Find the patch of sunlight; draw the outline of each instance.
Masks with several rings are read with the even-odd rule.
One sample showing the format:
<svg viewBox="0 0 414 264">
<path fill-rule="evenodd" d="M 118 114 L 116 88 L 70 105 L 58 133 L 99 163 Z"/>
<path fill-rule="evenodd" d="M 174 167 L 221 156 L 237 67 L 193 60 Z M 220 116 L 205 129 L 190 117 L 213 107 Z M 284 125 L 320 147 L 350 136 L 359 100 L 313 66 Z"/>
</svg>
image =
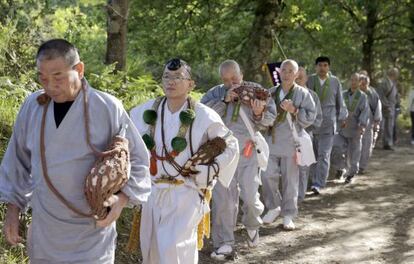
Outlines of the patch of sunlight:
<svg viewBox="0 0 414 264">
<path fill-rule="evenodd" d="M 370 162 L 370 166 L 381 166 L 382 164 L 383 163 L 379 161 L 375 161 L 371 160 Z"/>
<path fill-rule="evenodd" d="M 412 251 L 404 253 L 403 256 L 403 260 L 399 263 L 404 264 L 410 264 L 414 263 L 414 250 L 412 250 Z"/>
<path fill-rule="evenodd" d="M 337 211 L 344 211 L 348 212 L 361 211 L 365 209 L 365 205 L 360 203 L 361 202 L 353 201 L 352 200 L 336 205 L 338 206 L 334 209 Z"/>
<path fill-rule="evenodd" d="M 414 165 L 414 160 L 406 162 L 406 165 Z"/>
<path fill-rule="evenodd" d="M 409 224 L 408 233 L 408 239 L 406 242 L 407 246 L 411 249 L 409 251 L 404 253 L 403 255 L 404 261 L 408 261 L 402 263 L 414 263 L 414 219 L 411 219 L 411 223 L 407 223 Z"/>
<path fill-rule="evenodd" d="M 361 263 L 367 260 L 372 260 L 389 247 L 390 247 L 392 228 L 380 227 L 376 227 L 360 224 L 358 230 L 340 234 L 336 234 L 328 243 L 311 247 L 297 253 L 295 259 L 308 256 L 310 254 L 316 254 L 319 263 L 331 262 L 340 259 L 342 263 Z"/>
<path fill-rule="evenodd" d="M 391 202 L 383 202 L 376 204 L 380 207 L 390 207 L 395 206 L 395 203 Z"/>
</svg>

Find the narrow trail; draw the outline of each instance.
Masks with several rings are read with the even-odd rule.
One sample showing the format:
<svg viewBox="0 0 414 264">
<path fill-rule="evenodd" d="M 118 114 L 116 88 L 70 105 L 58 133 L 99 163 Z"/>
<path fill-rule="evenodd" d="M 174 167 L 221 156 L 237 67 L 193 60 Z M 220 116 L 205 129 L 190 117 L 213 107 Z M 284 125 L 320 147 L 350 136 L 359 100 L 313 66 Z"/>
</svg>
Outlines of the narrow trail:
<svg viewBox="0 0 414 264">
<path fill-rule="evenodd" d="M 366 174 L 357 177 L 352 184 L 346 185 L 336 180 L 329 181 L 328 188 L 319 196 L 307 197 L 300 207 L 300 212 L 296 224 L 298 228 L 294 231 L 283 231 L 281 218 L 271 225 L 261 228 L 261 242 L 259 248 L 250 251 L 245 243 L 246 235 L 244 230 L 237 230 L 237 243 L 238 259 L 234 261 L 228 261 L 222 263 L 278 263 L 282 264 L 299 263 L 384 263 L 391 264 L 404 263 L 414 263 L 414 147 L 410 147 L 407 142 L 402 142 L 401 146 L 393 152 L 376 149 Z M 211 246 L 200 253 L 200 263 L 217 263 L 207 257 L 212 250 Z"/>
<path fill-rule="evenodd" d="M 308 264 L 337 264 L 382 263 L 387 264 L 414 263 L 414 147 L 409 146 L 408 141 L 403 141 L 394 152 L 375 149 L 367 173 L 356 177 L 352 184 L 346 185 L 337 180 L 330 180 L 322 195 L 307 197 L 304 202 L 300 205 L 298 218 L 295 222 L 297 227 L 296 231 L 283 231 L 282 226 L 282 219 L 278 218 L 275 223 L 261 228 L 260 235 L 260 244 L 257 249 L 252 250 L 247 247 L 245 230 L 239 225 L 236 233 L 236 247 L 238 258 L 234 260 L 221 262 L 212 260 L 209 256 L 212 250 L 212 244 L 210 240 L 205 242 L 205 247 L 200 253 L 200 264 L 223 263 L 268 263 L 289 264 L 293 263 Z M 119 251 L 116 263 L 140 263 L 138 255 L 132 256 Z M 123 244 L 125 235 L 120 233 L 120 243 Z"/>
</svg>

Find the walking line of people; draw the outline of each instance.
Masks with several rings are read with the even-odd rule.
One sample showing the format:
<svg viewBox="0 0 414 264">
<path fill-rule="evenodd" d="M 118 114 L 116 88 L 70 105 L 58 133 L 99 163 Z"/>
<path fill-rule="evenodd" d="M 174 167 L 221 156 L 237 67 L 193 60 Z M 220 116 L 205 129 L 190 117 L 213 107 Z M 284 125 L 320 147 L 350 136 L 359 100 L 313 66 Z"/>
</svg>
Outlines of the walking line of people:
<svg viewBox="0 0 414 264">
<path fill-rule="evenodd" d="M 260 226 L 274 222 L 279 216 L 283 216 L 283 228 L 290 231 L 296 228 L 294 221 L 298 214 L 298 202 L 305 200 L 308 184 L 313 195 L 323 194 L 331 166 L 346 183 L 351 183 L 357 174 L 365 173 L 384 116 L 384 149 L 393 149 L 393 140 L 398 71 L 391 68 L 387 77 L 378 87 L 378 92 L 371 86 L 368 74 L 354 73 L 350 79 L 350 88 L 343 91 L 341 81 L 330 72 L 330 58 L 318 57 L 315 62 L 316 73 L 307 77 L 306 69 L 291 59 L 284 60 L 280 67 L 281 84 L 266 90 L 260 84 L 243 80 L 242 70 L 235 60 L 226 60 L 219 65 L 219 73 L 223 83 L 210 88 L 198 103 L 189 94 L 195 85 L 190 64 L 178 58 L 170 59 L 164 67 L 162 78 L 163 96 L 152 99 L 132 109 L 129 116 L 120 101 L 112 96 L 91 87 L 83 75 L 85 67 L 76 48 L 64 39 L 52 39 L 39 46 L 36 59 L 39 81 L 43 89 L 30 95 L 23 104 L 17 117 L 9 144 L 0 167 L 0 200 L 8 205 L 3 232 L 8 243 L 15 245 L 24 241 L 19 228 L 19 215 L 31 208 L 32 218 L 27 237 L 28 255 L 32 264 L 57 263 L 115 263 L 116 222 L 124 207 L 142 205 L 140 241 L 143 263 L 197 263 L 201 236 L 208 233 L 209 222 L 201 222 L 209 216 L 211 195 L 211 218 L 213 249 L 211 258 L 222 261 L 235 255 L 234 231 L 238 220 L 239 205 L 241 200 L 241 222 L 246 230 L 248 247 L 256 248 L 260 241 Z M 109 193 L 109 199 L 99 200 L 103 188 L 122 173 L 115 160 L 120 160 L 120 152 L 106 150 L 113 139 L 126 129 L 123 137 L 127 139 L 128 178 L 121 188 Z M 103 175 L 100 179 L 88 183 L 97 188 L 96 201 L 108 209 L 103 219 L 87 213 L 90 209 L 84 193 L 85 176 L 97 171 Z M 102 167 L 97 167 L 96 161 L 108 156 L 114 159 L 106 159 Z"/>
</svg>

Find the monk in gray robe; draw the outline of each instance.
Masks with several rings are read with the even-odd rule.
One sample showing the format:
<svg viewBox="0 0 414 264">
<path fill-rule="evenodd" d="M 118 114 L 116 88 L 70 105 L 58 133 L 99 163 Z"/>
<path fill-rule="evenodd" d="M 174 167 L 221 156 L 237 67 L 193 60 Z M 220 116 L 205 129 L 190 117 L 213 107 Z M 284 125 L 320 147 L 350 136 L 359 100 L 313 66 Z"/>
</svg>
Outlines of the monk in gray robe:
<svg viewBox="0 0 414 264">
<path fill-rule="evenodd" d="M 299 166 L 299 186 L 298 201 L 300 202 L 304 200 L 305 196 L 308 186 L 308 181 L 310 173 L 310 167 L 314 168 L 316 166 L 313 165 L 309 166 Z M 318 128 L 319 128 L 322 122 L 322 111 L 320 101 L 318 95 L 313 90 L 307 89 L 311 94 L 313 101 L 314 99 L 316 110 L 316 117 L 314 122 L 304 130 L 309 134 L 312 139 L 313 137 L 313 131 Z M 299 66 L 298 76 L 296 79 L 296 83 L 300 86 L 307 88 L 306 84 L 308 80 L 308 77 L 306 73 L 306 68 Z"/>
<path fill-rule="evenodd" d="M 271 135 L 267 135 L 267 141 L 269 145 L 270 153 L 268 168 L 262 175 L 263 191 L 263 198 L 265 205 L 268 210 L 267 214 L 263 217 L 263 221 L 268 224 L 274 221 L 280 213 L 283 217 L 283 227 L 288 230 L 296 229 L 292 219 L 297 216 L 298 210 L 297 204 L 299 181 L 299 167 L 295 158 L 296 152 L 296 146 L 292 131 L 286 116 L 289 114 L 293 116 L 293 122 L 299 135 L 305 132 L 302 130 L 314 123 L 316 116 L 316 107 L 311 95 L 307 89 L 300 86 L 295 83 L 299 67 L 297 63 L 293 60 L 289 60 L 282 61 L 280 72 L 282 84 L 276 87 L 271 88 L 272 98 L 276 103 L 277 109 L 277 116 L 275 121 L 271 130 Z M 279 190 L 279 184 L 280 180 L 282 184 L 281 194 Z"/>
<path fill-rule="evenodd" d="M 366 94 L 359 90 L 359 73 L 354 73 L 351 77 L 351 88 L 343 92 L 343 95 L 349 114 L 345 124 L 340 128 L 339 133 L 335 135 L 332 157 L 332 168 L 336 170 L 340 176 L 345 176 L 345 183 L 350 183 L 353 178 L 357 173 L 359 168 L 359 162 L 361 155 L 361 139 L 367 126 L 369 113 L 368 103 Z"/>
<path fill-rule="evenodd" d="M 362 137 L 362 148 L 358 174 L 364 174 L 365 172 L 375 144 L 375 139 L 374 134 L 379 132 L 380 124 L 382 117 L 382 106 L 380 101 L 379 96 L 374 88 L 370 86 L 370 78 L 366 75 L 360 75 L 360 90 L 364 92 L 367 96 L 369 109 L 369 116 L 367 126 L 364 133 Z"/>
<path fill-rule="evenodd" d="M 229 188 L 225 188 L 219 181 L 213 191 L 212 214 L 212 233 L 213 243 L 215 250 L 210 256 L 215 259 L 223 259 L 233 254 L 233 249 L 235 241 L 234 236 L 234 230 L 236 225 L 238 212 L 239 196 L 243 202 L 242 211 L 243 211 L 242 222 L 247 230 L 248 239 L 247 242 L 250 247 L 256 247 L 259 241 L 259 228 L 262 223 L 261 215 L 264 209 L 263 205 L 259 198 L 259 194 L 258 190 L 260 183 L 259 167 L 255 150 L 251 156 L 240 155 L 238 166 Z M 269 127 L 274 121 L 276 111 L 274 101 L 269 98 L 267 101 L 255 100 L 251 102 L 251 107 L 241 104 L 238 96 L 233 90 L 240 86 L 243 81 L 243 76 L 240 70 L 238 63 L 232 60 L 227 60 L 220 65 L 219 72 L 224 84 L 213 87 L 202 97 L 201 102 L 211 107 L 221 115 L 224 122 L 238 140 L 240 152 L 244 154 L 247 147 L 247 143 L 251 142 L 251 137 L 245 124 L 239 114 L 239 107 L 243 109 L 256 129 Z"/>
<path fill-rule="evenodd" d="M 378 84 L 377 91 L 381 101 L 382 106 L 383 124 L 383 146 L 385 150 L 393 150 L 394 140 L 394 136 L 395 114 L 396 110 L 395 109 L 398 99 L 397 80 L 399 76 L 399 72 L 397 68 L 392 68 L 387 71 L 387 77 L 385 78 Z"/>
<path fill-rule="evenodd" d="M 40 46 L 36 58 L 39 80 L 44 90 L 36 91 L 27 98 L 19 111 L 11 138 L 0 168 L 0 201 L 7 203 L 7 212 L 4 225 L 4 234 L 7 241 L 14 246 L 23 240 L 19 235 L 19 213 L 26 211 L 30 205 L 32 212 L 32 220 L 27 239 L 28 253 L 31 264 L 61 264 L 65 263 L 88 264 L 113 264 L 117 232 L 115 222 L 126 205 L 137 205 L 146 201 L 150 193 L 151 184 L 148 170 L 149 158 L 141 137 L 126 113 L 120 101 L 110 95 L 96 90 L 89 86 L 84 77 L 84 66 L 75 47 L 67 41 L 60 39 L 55 39 L 46 42 Z M 85 179 L 97 159 L 90 145 L 99 151 L 104 151 L 113 137 L 118 134 L 121 128 L 128 126 L 125 137 L 129 140 L 130 164 L 130 178 L 120 192 L 109 198 L 105 204 L 111 209 L 105 219 L 97 221 L 92 217 L 81 216 L 70 209 L 51 190 L 46 182 L 45 174 L 49 176 L 50 181 L 65 200 L 87 216 L 90 209 L 85 197 L 84 190 Z M 84 98 L 87 102 L 89 123 L 90 146 L 86 138 Z M 50 98 L 48 105 L 43 107 L 41 98 Z M 41 137 L 46 140 L 41 144 Z M 45 171 L 40 164 L 45 164 Z"/>
<path fill-rule="evenodd" d="M 317 150 L 317 162 L 315 165 L 312 181 L 312 190 L 315 194 L 319 194 L 321 188 L 325 187 L 330 167 L 330 157 L 333 144 L 334 134 L 337 133 L 337 122 L 344 124 L 348 114 L 342 95 L 342 87 L 340 82 L 336 77 L 329 73 L 330 65 L 330 59 L 327 57 L 318 57 L 315 62 L 316 68 L 316 74 L 311 75 L 307 83 L 307 87 L 313 90 L 317 93 L 321 103 L 323 118 L 321 126 L 313 131 L 314 141 L 314 145 Z"/>
</svg>

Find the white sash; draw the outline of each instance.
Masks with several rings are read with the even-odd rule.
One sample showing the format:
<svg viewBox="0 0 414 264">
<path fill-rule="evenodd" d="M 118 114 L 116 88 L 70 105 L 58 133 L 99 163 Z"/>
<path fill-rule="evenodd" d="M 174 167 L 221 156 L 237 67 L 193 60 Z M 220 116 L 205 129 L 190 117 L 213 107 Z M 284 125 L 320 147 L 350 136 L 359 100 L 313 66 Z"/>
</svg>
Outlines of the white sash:
<svg viewBox="0 0 414 264">
<path fill-rule="evenodd" d="M 310 136 L 303 128 L 301 135 L 298 135 L 296 128 L 292 121 L 291 115 L 288 111 L 286 117 L 286 118 L 292 131 L 293 136 L 295 143 L 297 159 L 297 164 L 300 166 L 309 166 L 314 163 L 316 162 L 312 141 Z"/>
<path fill-rule="evenodd" d="M 241 107 L 239 112 L 240 116 L 245 124 L 254 143 L 257 152 L 257 156 L 258 164 L 261 170 L 265 171 L 267 168 L 269 156 L 269 147 L 265 139 L 262 134 L 258 131 L 255 132 L 251 123 L 249 119 L 244 111 L 242 107 Z"/>
</svg>

